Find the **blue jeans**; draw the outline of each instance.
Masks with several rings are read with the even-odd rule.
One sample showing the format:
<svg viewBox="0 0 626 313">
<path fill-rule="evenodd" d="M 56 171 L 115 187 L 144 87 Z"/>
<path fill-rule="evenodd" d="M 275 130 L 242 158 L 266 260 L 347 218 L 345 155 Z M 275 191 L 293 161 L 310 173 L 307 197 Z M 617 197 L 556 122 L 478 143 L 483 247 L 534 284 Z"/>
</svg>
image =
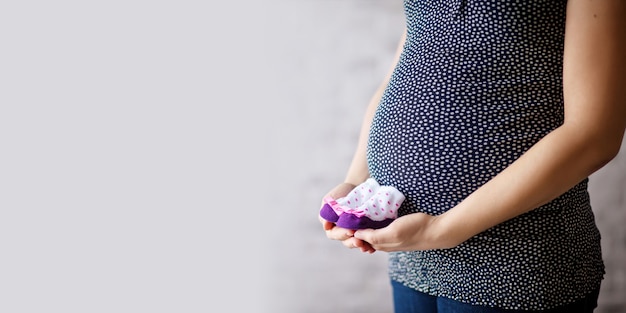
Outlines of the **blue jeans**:
<svg viewBox="0 0 626 313">
<path fill-rule="evenodd" d="M 593 292 L 583 299 L 576 302 L 548 310 L 538 311 L 530 311 L 510 310 L 481 306 L 472 305 L 446 298 L 428 295 L 417 291 L 392 280 L 392 285 L 394 309 L 394 313 L 534 313 L 592 313 L 596 307 L 599 293 L 599 289 Z"/>
</svg>

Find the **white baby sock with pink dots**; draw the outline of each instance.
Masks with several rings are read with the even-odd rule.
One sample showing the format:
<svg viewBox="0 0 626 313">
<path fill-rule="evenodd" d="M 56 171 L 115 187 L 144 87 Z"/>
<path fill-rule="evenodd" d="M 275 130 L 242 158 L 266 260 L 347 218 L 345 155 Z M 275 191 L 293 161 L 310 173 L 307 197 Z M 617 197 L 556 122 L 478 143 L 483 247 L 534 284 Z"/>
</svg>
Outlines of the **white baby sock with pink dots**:
<svg viewBox="0 0 626 313">
<path fill-rule="evenodd" d="M 346 196 L 338 199 L 334 199 L 330 197 L 324 199 L 325 203 L 320 211 L 320 216 L 329 221 L 336 223 L 337 226 L 350 229 L 377 228 L 381 228 L 386 226 L 397 218 L 397 212 L 400 206 L 405 199 L 405 196 L 395 188 L 391 186 L 381 186 L 377 181 L 372 178 L 368 178 L 365 182 L 356 187 Z"/>
</svg>

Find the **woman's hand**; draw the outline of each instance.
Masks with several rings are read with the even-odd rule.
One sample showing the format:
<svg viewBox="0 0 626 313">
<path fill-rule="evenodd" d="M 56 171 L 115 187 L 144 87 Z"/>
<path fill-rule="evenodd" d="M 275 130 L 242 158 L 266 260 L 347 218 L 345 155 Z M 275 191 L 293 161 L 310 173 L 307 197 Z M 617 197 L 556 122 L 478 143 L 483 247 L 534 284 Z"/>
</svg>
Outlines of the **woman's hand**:
<svg viewBox="0 0 626 313">
<path fill-rule="evenodd" d="M 372 253 L 376 251 L 371 245 L 364 241 L 356 238 L 354 236 L 355 231 L 353 230 L 337 227 L 334 223 L 324 220 L 320 215 L 319 218 L 328 239 L 341 241 L 343 245 L 349 248 L 360 248 L 362 252 Z M 356 187 L 356 185 L 348 183 L 342 183 L 334 188 L 323 197 L 329 196 L 334 199 L 338 199 L 346 196 L 350 191 Z"/>
<path fill-rule="evenodd" d="M 354 234 L 354 239 L 358 239 L 365 242 L 375 250 L 386 251 L 384 252 L 440 249 L 451 248 L 461 243 L 466 239 L 455 238 L 454 232 L 446 233 L 445 229 L 442 222 L 441 216 L 434 216 L 423 213 L 415 213 L 407 215 L 398 218 L 386 227 L 379 229 L 371 229 L 357 230 Z"/>
</svg>

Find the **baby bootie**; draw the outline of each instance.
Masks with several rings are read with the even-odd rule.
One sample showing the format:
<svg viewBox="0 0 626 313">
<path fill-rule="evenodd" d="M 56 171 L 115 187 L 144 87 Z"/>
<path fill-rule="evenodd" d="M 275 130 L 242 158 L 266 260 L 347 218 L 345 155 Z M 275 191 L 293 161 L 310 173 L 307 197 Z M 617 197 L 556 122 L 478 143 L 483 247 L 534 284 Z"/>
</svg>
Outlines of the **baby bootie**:
<svg viewBox="0 0 626 313">
<path fill-rule="evenodd" d="M 397 210 L 405 199 L 405 196 L 395 188 L 391 186 L 380 186 L 373 178 L 369 178 L 363 183 L 356 187 L 346 196 L 336 200 L 329 197 L 324 199 L 325 203 L 320 211 L 320 215 L 325 219 L 334 223 L 340 227 L 350 229 L 360 229 L 371 228 L 375 229 L 385 227 L 397 218 Z"/>
<path fill-rule="evenodd" d="M 344 211 L 346 209 L 356 208 L 361 203 L 365 203 L 366 200 L 371 197 L 373 190 L 377 190 L 380 186 L 375 180 L 370 178 L 355 188 L 346 196 L 336 200 L 331 197 L 325 197 L 323 200 L 324 204 L 320 211 L 320 216 L 326 220 L 335 223 L 337 222 L 339 217 Z"/>
</svg>

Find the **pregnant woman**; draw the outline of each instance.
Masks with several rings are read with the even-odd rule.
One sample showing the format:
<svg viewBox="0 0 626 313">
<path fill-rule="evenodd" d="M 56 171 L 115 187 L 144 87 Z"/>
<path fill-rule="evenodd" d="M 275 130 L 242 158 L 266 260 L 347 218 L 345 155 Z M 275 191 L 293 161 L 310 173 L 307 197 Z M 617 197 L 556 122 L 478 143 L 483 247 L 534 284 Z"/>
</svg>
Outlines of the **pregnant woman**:
<svg viewBox="0 0 626 313">
<path fill-rule="evenodd" d="M 396 312 L 592 312 L 596 306 L 604 270 L 599 235 L 587 190 L 588 177 L 616 156 L 620 148 L 626 125 L 626 0 L 543 0 L 521 1 L 467 0 L 404 0 L 406 26 L 392 69 L 366 109 L 359 142 L 345 180 L 321 198 L 340 201 L 358 186 L 369 180 L 398 191 L 404 197 L 396 218 L 386 226 L 363 229 L 343 227 L 319 216 L 327 237 L 368 253 L 376 251 L 388 252 L 388 267 Z"/>
</svg>

